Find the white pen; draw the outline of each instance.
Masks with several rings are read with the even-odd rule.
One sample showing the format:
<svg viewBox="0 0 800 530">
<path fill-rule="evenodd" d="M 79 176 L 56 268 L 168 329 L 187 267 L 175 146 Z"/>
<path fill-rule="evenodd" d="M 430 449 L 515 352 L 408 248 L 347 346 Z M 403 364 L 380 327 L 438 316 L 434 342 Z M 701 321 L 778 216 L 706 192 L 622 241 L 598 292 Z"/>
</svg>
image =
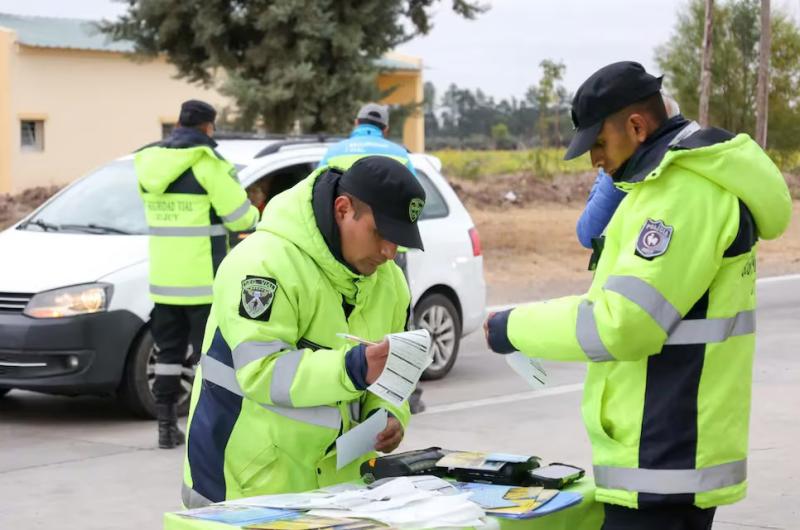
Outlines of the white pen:
<svg viewBox="0 0 800 530">
<path fill-rule="evenodd" d="M 337 336 L 348 340 L 370 346 L 374 346 L 378 344 L 377 343 L 361 338 L 357 336 L 346 333 L 336 333 Z"/>
</svg>

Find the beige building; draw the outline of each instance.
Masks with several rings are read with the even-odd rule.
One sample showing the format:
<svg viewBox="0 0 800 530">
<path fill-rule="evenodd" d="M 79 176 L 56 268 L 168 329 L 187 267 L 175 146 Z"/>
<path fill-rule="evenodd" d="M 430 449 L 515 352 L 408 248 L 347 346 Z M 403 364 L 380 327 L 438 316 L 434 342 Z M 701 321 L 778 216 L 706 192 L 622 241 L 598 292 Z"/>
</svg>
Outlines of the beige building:
<svg viewBox="0 0 800 530">
<path fill-rule="evenodd" d="M 162 132 L 176 123 L 180 102 L 192 98 L 203 99 L 218 107 L 231 106 L 231 102 L 215 91 L 189 84 L 175 78 L 176 70 L 162 59 L 145 62 L 133 62 L 130 44 L 109 42 L 89 21 L 0 14 L 0 163 L 0 193 L 16 192 L 28 187 L 67 183 L 97 166 L 162 137 Z M 422 101 L 421 60 L 392 54 L 381 60 L 383 71 L 378 82 L 381 89 L 397 87 L 385 103 L 402 104 Z M 411 151 L 424 150 L 424 122 L 420 111 L 405 121 L 402 140 Z"/>
</svg>

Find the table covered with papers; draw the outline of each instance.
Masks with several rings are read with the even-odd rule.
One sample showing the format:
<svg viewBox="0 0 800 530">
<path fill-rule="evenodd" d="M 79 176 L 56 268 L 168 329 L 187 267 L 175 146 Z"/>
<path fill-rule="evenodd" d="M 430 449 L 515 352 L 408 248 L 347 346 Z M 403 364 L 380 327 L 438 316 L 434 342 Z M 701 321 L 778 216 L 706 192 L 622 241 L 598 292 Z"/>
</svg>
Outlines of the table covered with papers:
<svg viewBox="0 0 800 530">
<path fill-rule="evenodd" d="M 410 480 L 405 478 L 388 482 L 368 490 L 362 486 L 344 485 L 337 491 L 246 499 L 198 510 L 164 514 L 164 530 L 232 530 L 236 528 L 255 530 L 370 530 L 383 528 L 478 527 L 506 530 L 599 530 L 603 520 L 602 506 L 594 502 L 594 487 L 590 479 L 584 479 L 559 492 L 537 488 L 516 488 L 458 483 L 447 484 L 432 477 L 428 484 L 421 477 Z M 368 518 L 375 513 L 375 520 Z"/>
</svg>

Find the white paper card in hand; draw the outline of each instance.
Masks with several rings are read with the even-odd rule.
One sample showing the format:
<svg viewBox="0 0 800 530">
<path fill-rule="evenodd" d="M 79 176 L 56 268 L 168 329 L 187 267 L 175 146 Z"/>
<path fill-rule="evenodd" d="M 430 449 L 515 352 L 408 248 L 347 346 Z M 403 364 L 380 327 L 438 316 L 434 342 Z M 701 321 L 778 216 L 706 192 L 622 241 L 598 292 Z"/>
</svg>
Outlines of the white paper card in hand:
<svg viewBox="0 0 800 530">
<path fill-rule="evenodd" d="M 337 470 L 342 468 L 359 457 L 369 452 L 374 451 L 374 447 L 377 442 L 377 435 L 381 432 L 386 429 L 388 418 L 387 410 L 379 409 L 366 420 L 354 428 L 345 433 L 336 440 L 337 458 Z"/>
<path fill-rule="evenodd" d="M 505 356 L 507 364 L 533 388 L 540 388 L 546 386 L 547 374 L 540 362 L 537 359 L 531 358 L 518 352 L 514 352 Z"/>
<path fill-rule="evenodd" d="M 433 362 L 430 355 L 431 339 L 428 330 L 420 329 L 388 336 L 390 352 L 384 370 L 376 381 L 368 387 L 369 391 L 397 406 L 408 399 L 413 392 L 423 372 Z"/>
</svg>

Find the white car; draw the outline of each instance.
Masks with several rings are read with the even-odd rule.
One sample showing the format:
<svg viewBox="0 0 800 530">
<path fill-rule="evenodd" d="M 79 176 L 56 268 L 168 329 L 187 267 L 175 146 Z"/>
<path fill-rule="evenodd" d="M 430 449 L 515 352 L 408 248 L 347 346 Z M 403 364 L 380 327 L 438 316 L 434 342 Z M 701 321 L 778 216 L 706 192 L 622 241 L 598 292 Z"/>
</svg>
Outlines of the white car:
<svg viewBox="0 0 800 530">
<path fill-rule="evenodd" d="M 154 376 L 154 350 L 148 324 L 153 305 L 148 294 L 148 230 L 134 172 L 131 155 L 111 162 L 68 186 L 27 217 L 0 235 L 0 398 L 13 388 L 68 395 L 117 395 L 136 414 L 147 417 L 155 414 L 151 389 Z M 434 337 L 433 363 L 424 376 L 432 380 L 447 375 L 456 359 L 461 337 L 480 328 L 485 312 L 485 287 L 480 242 L 470 216 L 440 172 L 439 160 L 429 155 L 410 156 L 428 196 L 419 224 L 426 252 L 410 251 L 404 256 L 416 326 L 428 329 Z M 313 170 L 330 144 L 318 139 L 219 139 L 219 152 L 238 167 L 241 183 L 250 189 L 261 188 L 269 198 L 297 183 Z M 184 369 L 182 407 L 185 412 L 194 369 L 187 363 Z"/>
</svg>

